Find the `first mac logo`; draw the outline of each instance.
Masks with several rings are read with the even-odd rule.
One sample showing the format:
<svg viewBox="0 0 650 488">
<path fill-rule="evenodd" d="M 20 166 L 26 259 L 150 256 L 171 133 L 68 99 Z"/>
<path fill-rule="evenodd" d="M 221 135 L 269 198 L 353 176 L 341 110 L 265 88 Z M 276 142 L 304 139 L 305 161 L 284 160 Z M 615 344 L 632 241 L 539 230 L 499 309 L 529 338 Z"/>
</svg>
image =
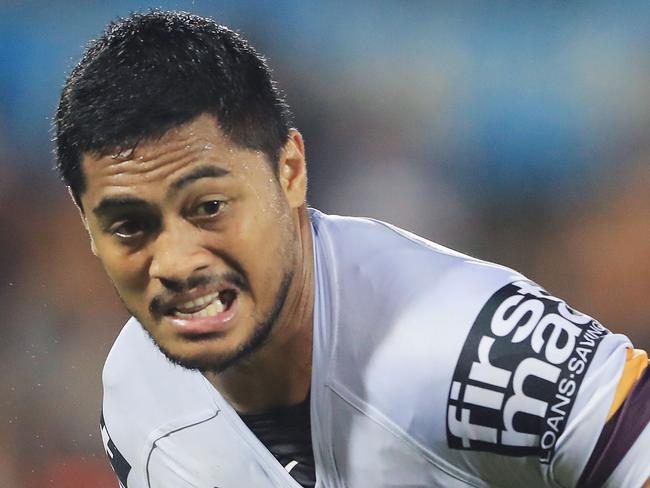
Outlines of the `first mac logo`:
<svg viewBox="0 0 650 488">
<path fill-rule="evenodd" d="M 574 310 L 533 283 L 521 280 L 504 286 L 491 297 L 480 312 L 469 333 L 456 366 L 449 393 L 447 411 L 447 441 L 450 448 L 493 452 L 514 456 L 539 456 L 542 463 L 550 463 L 557 441 L 564 429 L 586 371 L 602 338 L 608 331 L 591 318 Z"/>
<path fill-rule="evenodd" d="M 102 412 L 100 420 L 101 433 L 105 451 L 109 459 L 113 469 L 118 478 L 121 488 L 127 488 L 127 480 L 131 467 L 112 441 L 108 433 Z"/>
</svg>

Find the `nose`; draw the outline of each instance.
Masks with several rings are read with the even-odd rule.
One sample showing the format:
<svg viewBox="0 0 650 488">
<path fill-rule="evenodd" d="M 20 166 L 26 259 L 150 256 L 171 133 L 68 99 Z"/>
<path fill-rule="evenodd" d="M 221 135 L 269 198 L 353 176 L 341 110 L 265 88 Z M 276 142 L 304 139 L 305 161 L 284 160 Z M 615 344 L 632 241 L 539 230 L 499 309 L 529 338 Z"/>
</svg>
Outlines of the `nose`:
<svg viewBox="0 0 650 488">
<path fill-rule="evenodd" d="M 154 244 L 149 270 L 149 274 L 152 279 L 159 280 L 166 288 L 176 291 L 182 289 L 191 277 L 202 270 L 208 268 L 212 255 L 209 250 L 200 245 L 199 231 L 193 227 L 178 226 L 174 228 L 166 229 L 159 233 Z"/>
</svg>

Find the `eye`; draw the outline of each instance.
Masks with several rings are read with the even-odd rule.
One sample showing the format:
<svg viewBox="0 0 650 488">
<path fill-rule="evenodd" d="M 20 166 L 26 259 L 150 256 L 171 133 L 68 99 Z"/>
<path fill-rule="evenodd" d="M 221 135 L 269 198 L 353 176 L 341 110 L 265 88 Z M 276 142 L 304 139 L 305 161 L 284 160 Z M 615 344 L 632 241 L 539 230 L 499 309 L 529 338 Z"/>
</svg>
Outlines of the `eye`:
<svg viewBox="0 0 650 488">
<path fill-rule="evenodd" d="M 123 241 L 133 240 L 143 236 L 149 227 L 146 221 L 137 219 L 130 219 L 116 222 L 109 227 L 108 232 Z"/>
<path fill-rule="evenodd" d="M 215 217 L 222 210 L 225 202 L 221 200 L 212 199 L 214 200 L 208 200 L 201 203 L 195 207 L 195 215 L 199 217 Z"/>
</svg>

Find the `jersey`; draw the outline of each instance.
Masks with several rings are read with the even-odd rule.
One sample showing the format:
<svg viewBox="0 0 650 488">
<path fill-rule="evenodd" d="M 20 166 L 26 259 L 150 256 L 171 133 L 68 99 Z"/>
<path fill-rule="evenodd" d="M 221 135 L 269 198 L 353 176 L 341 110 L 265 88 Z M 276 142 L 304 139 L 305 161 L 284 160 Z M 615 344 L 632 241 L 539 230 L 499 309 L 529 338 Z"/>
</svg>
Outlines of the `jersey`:
<svg viewBox="0 0 650 488">
<path fill-rule="evenodd" d="M 376 220 L 329 216 L 310 209 L 315 277 L 312 376 L 310 406 L 312 439 L 318 488 L 459 487 L 570 487 L 574 486 L 639 487 L 650 474 L 649 386 L 647 356 L 634 352 L 626 336 L 613 334 L 589 316 L 580 313 L 513 270 L 461 254 Z M 103 374 L 104 395 L 101 428 L 107 453 L 123 488 L 187 488 L 290 487 L 300 486 L 255 436 L 224 398 L 200 373 L 174 365 L 165 358 L 134 318 L 121 331 L 107 358 Z"/>
<path fill-rule="evenodd" d="M 303 488 L 315 488 L 315 470 L 311 435 L 310 408 L 309 395 L 305 400 L 296 405 L 276 407 L 260 414 L 240 414 L 246 425 Z"/>
</svg>

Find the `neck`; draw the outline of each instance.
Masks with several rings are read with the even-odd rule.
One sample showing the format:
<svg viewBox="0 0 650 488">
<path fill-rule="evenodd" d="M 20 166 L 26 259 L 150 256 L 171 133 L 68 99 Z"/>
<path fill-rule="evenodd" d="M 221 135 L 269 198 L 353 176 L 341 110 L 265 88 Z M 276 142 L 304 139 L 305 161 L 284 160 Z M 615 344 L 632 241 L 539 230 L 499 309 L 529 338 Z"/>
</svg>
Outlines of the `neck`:
<svg viewBox="0 0 650 488">
<path fill-rule="evenodd" d="M 313 307 L 314 299 L 314 273 L 311 226 L 306 207 L 302 207 L 298 212 L 295 223 L 299 226 L 299 250 L 297 271 L 292 279 L 286 301 L 267 343 L 245 360 L 221 373 L 205 373 L 206 377 L 228 402 L 240 413 L 252 413 L 261 412 L 272 407 L 293 405 L 302 402 L 308 395 L 311 382 Z"/>
</svg>

